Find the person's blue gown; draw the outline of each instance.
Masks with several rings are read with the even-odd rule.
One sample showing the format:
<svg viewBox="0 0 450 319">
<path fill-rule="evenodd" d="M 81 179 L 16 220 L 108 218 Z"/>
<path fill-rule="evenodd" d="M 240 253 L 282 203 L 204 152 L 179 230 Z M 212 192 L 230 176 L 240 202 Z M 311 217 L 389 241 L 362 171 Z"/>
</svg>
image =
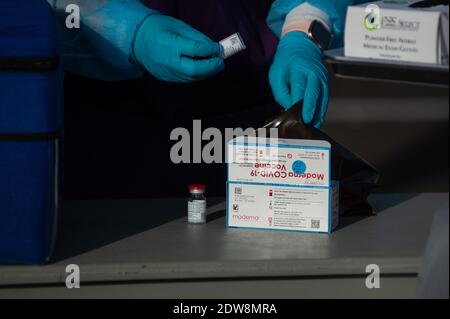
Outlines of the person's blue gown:
<svg viewBox="0 0 450 319">
<path fill-rule="evenodd" d="M 218 41 L 236 32 L 240 32 L 245 39 L 248 49 L 227 61 L 226 71 L 205 81 L 189 84 L 172 84 L 159 81 L 147 73 L 139 80 L 112 82 L 96 81 L 68 74 L 66 82 L 66 198 L 184 196 L 189 183 L 206 183 L 209 195 L 223 195 L 225 191 L 226 168 L 224 164 L 201 165 L 195 164 L 172 165 L 169 157 L 171 146 L 175 143 L 169 140 L 171 130 L 176 127 L 192 128 L 192 119 L 202 119 L 203 129 L 212 126 L 220 128 L 248 127 L 261 125 L 268 118 L 281 110 L 273 100 L 267 74 L 278 40 L 266 24 L 266 18 L 273 0 L 217 1 L 182 1 L 148 1 L 151 7 L 166 14 L 179 18 Z"/>
<path fill-rule="evenodd" d="M 139 80 L 110 83 L 70 76 L 66 82 L 66 193 L 67 197 L 130 197 L 183 196 L 189 183 L 206 183 L 209 188 L 208 195 L 223 195 L 225 190 L 226 165 L 171 164 L 169 156 L 171 147 L 174 143 L 169 140 L 171 130 L 176 127 L 192 128 L 192 119 L 201 119 L 203 127 L 233 128 L 238 127 L 257 127 L 282 110 L 274 101 L 268 79 L 268 73 L 278 42 L 276 23 L 272 23 L 272 30 L 268 27 L 267 18 L 274 0 L 195 0 L 191 1 L 173 0 L 142 0 L 148 7 L 182 20 L 208 36 L 214 41 L 218 41 L 236 32 L 241 34 L 247 46 L 247 50 L 226 61 L 225 71 L 205 81 L 188 84 L 172 84 L 159 81 L 147 73 Z M 280 10 L 270 18 L 282 21 L 289 10 L 304 1 L 298 0 L 277 0 L 281 3 Z"/>
</svg>

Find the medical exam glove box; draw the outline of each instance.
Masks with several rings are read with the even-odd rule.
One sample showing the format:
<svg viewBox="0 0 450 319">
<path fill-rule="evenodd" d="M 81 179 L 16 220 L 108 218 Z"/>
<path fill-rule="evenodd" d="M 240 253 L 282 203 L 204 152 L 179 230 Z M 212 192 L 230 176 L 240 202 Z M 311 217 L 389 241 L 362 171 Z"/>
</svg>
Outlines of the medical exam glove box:
<svg viewBox="0 0 450 319">
<path fill-rule="evenodd" d="M 274 139 L 250 137 L 239 137 L 230 141 L 227 146 L 228 177 L 227 188 L 227 227 L 262 229 L 331 233 L 337 226 L 339 222 L 339 186 L 337 182 L 330 180 L 331 144 L 325 141 L 282 139 Z"/>
<path fill-rule="evenodd" d="M 380 1 L 348 7 L 345 32 L 345 56 L 350 57 L 387 60 L 409 62 L 448 65 L 449 41 L 449 5 L 434 5 L 432 1 L 406 0 L 404 1 Z"/>
<path fill-rule="evenodd" d="M 60 133 L 63 115 L 62 106 L 62 75 L 58 60 L 58 45 L 52 11 L 46 0 L 1 0 L 0 5 L 0 264 L 41 264 L 47 262 L 51 254 L 55 237 L 59 192 L 59 175 Z"/>
</svg>

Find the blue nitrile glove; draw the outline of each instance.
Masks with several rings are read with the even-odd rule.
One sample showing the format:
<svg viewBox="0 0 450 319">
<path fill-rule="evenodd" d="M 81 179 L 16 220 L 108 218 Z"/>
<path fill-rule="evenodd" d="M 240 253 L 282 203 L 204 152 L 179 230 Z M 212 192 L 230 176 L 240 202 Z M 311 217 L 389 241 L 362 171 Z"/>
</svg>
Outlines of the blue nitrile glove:
<svg viewBox="0 0 450 319">
<path fill-rule="evenodd" d="M 288 109 L 301 100 L 303 100 L 303 121 L 307 124 L 313 123 L 315 127 L 320 127 L 323 123 L 328 104 L 329 92 L 329 85 L 328 72 L 322 60 L 323 54 L 316 44 L 303 32 L 290 32 L 283 37 L 278 46 L 272 66 L 270 70 L 269 78 L 273 93 L 277 102 L 286 109 Z"/>
<path fill-rule="evenodd" d="M 167 16 L 157 14 L 147 17 L 139 29 L 135 38 L 134 53 L 136 60 L 158 79 L 169 82 L 191 82 L 201 80 L 212 76 L 224 69 L 224 60 L 218 56 L 221 52 L 221 45 L 213 41 L 203 34 L 180 20 Z"/>
</svg>

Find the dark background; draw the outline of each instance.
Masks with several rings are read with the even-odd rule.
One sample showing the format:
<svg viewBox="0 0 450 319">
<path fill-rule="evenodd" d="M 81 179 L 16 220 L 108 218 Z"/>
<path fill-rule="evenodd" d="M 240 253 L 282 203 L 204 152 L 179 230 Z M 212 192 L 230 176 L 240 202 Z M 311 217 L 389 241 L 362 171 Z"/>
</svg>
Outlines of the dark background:
<svg viewBox="0 0 450 319">
<path fill-rule="evenodd" d="M 187 196 L 187 184 L 198 182 L 206 183 L 210 188 L 207 195 L 224 195 L 225 189 L 226 170 L 224 165 L 209 165 L 187 164 L 175 166 L 170 165 L 169 151 L 173 143 L 169 139 L 172 124 L 190 129 L 193 125 L 190 117 L 173 121 L 169 112 L 163 115 L 153 107 L 153 103 L 146 93 L 151 89 L 145 81 L 103 82 L 67 75 L 65 89 L 65 197 L 69 199 L 92 198 L 130 198 Z M 448 192 L 448 109 L 448 88 L 439 88 L 416 85 L 331 78 L 332 93 L 327 119 L 323 130 L 377 167 L 382 173 L 381 185 L 376 192 Z M 272 106 L 255 106 L 241 114 L 238 101 L 231 106 L 233 114 L 202 121 L 203 127 L 221 125 L 232 127 L 239 125 L 254 126 L 279 111 Z M 211 108 L 214 109 L 220 97 L 217 92 L 205 92 L 205 96 L 211 100 Z M 194 119 L 202 118 L 202 114 L 197 109 Z"/>
</svg>

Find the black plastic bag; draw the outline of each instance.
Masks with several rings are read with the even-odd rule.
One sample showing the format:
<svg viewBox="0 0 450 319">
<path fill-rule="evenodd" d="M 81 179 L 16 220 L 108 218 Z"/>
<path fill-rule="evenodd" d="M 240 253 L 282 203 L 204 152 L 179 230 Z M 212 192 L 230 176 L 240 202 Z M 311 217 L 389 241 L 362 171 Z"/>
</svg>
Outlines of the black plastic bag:
<svg viewBox="0 0 450 319">
<path fill-rule="evenodd" d="M 311 125 L 307 125 L 301 120 L 302 108 L 302 102 L 285 112 L 284 112 L 263 127 L 267 129 L 272 128 L 278 128 L 278 138 L 299 139 L 324 140 L 332 144 L 331 155 L 331 174 L 332 180 L 340 181 L 340 194 L 339 198 L 341 215 L 372 215 L 373 211 L 368 201 L 368 197 L 371 192 L 377 185 L 380 174 L 375 168 L 343 146 L 335 141 L 325 133 Z"/>
</svg>

